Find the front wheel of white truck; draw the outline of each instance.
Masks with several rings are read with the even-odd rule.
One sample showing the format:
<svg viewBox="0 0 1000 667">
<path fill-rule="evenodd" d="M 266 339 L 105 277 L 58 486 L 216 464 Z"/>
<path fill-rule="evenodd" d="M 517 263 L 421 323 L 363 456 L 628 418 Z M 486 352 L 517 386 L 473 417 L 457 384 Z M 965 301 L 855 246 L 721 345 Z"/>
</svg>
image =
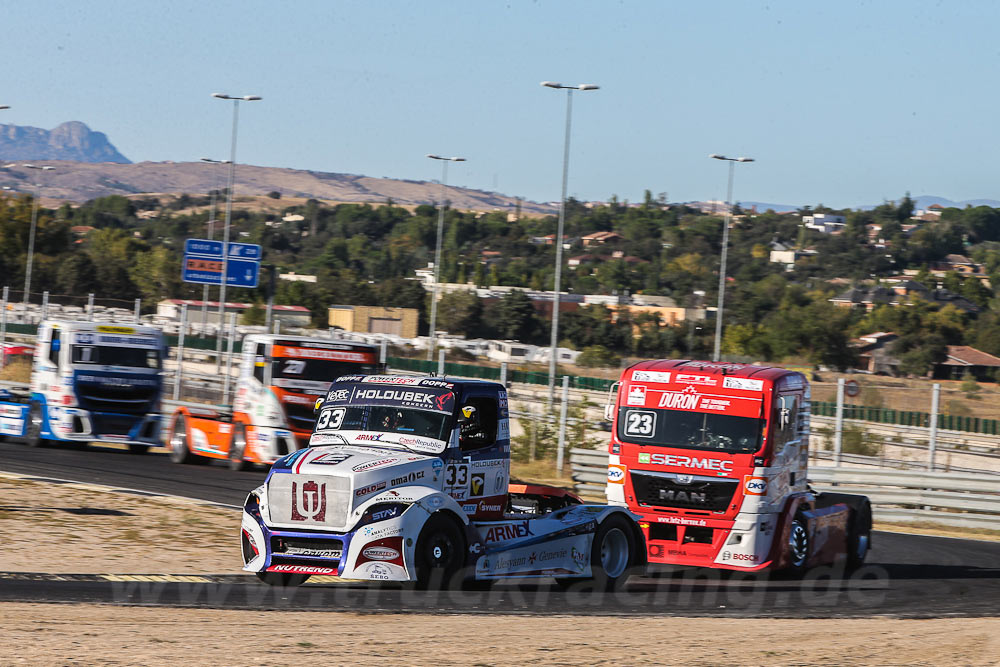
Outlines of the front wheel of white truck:
<svg viewBox="0 0 1000 667">
<path fill-rule="evenodd" d="M 269 572 L 257 572 L 256 575 L 260 581 L 270 586 L 281 587 L 296 587 L 305 583 L 310 577 L 310 575 Z"/>
</svg>

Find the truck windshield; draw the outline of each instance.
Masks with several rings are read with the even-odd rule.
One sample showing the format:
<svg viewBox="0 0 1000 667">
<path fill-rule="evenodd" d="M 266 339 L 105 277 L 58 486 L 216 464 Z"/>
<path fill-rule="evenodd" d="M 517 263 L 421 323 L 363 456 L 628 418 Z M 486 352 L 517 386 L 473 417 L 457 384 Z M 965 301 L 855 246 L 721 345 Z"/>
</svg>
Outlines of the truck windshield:
<svg viewBox="0 0 1000 667">
<path fill-rule="evenodd" d="M 72 363 L 131 367 L 149 369 L 160 369 L 160 353 L 158 349 L 134 347 L 94 345 L 72 345 Z"/>
<path fill-rule="evenodd" d="M 761 437 L 761 420 L 756 418 L 679 410 L 620 407 L 617 434 L 620 441 L 633 444 L 719 451 L 730 453 L 752 453 L 759 449 Z"/>
<path fill-rule="evenodd" d="M 374 365 L 332 360 L 316 359 L 277 358 L 272 361 L 272 378 L 277 379 L 332 382 L 342 375 L 355 374 L 373 374 L 376 369 Z"/>
<path fill-rule="evenodd" d="M 450 428 L 450 415 L 443 413 L 390 406 L 351 406 L 324 408 L 320 413 L 316 426 L 316 433 L 351 430 L 395 433 L 446 441 Z"/>
</svg>

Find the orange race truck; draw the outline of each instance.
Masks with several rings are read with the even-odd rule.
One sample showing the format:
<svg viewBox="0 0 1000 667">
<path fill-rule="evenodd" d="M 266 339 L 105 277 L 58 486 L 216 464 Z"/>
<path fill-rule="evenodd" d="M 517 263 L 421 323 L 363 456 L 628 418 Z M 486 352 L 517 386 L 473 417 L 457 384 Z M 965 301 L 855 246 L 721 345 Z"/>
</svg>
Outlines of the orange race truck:
<svg viewBox="0 0 1000 667">
<path fill-rule="evenodd" d="M 684 565 L 747 571 L 769 569 L 799 571 L 845 558 L 850 569 L 862 564 L 870 547 L 872 519 L 870 500 L 861 495 L 813 492 L 808 483 L 807 472 L 810 426 L 810 386 L 803 373 L 773 367 L 680 360 L 643 361 L 624 370 L 607 410 L 614 423 L 609 450 L 607 495 L 609 503 L 621 505 L 639 515 L 650 564 Z"/>
<path fill-rule="evenodd" d="M 268 464 L 307 445 L 315 423 L 314 405 L 318 397 L 324 396 L 333 380 L 342 375 L 373 374 L 380 370 L 379 349 L 373 345 L 329 339 L 269 334 L 251 334 L 244 338 L 232 412 L 188 406 L 178 407 L 172 415 L 168 443 L 171 459 L 176 463 L 191 463 L 203 458 L 226 459 L 233 470 L 243 469 L 254 463 Z"/>
</svg>

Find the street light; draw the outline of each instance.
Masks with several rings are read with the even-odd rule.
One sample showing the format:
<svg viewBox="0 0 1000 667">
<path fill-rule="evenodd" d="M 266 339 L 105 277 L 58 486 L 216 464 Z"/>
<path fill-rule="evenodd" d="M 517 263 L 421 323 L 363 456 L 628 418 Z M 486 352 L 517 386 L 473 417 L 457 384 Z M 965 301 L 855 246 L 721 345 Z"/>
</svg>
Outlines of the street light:
<svg viewBox="0 0 1000 667">
<path fill-rule="evenodd" d="M 210 209 L 210 214 L 207 226 L 207 238 L 212 241 L 214 234 L 214 226 L 216 207 L 217 188 L 213 188 L 211 192 Z M 201 334 L 203 338 L 207 329 L 207 305 L 209 294 L 209 284 L 204 284 L 203 290 L 202 325 Z M 203 162 L 214 164 L 230 164 L 230 160 L 219 160 L 203 157 L 199 159 Z"/>
<path fill-rule="evenodd" d="M 216 372 L 220 369 L 221 363 L 222 328 L 225 314 L 226 291 L 228 276 L 228 257 L 232 203 L 235 177 L 239 101 L 258 101 L 262 99 L 260 96 L 250 95 L 239 97 L 221 93 L 212 93 L 212 97 L 220 99 L 233 101 L 233 115 L 231 145 L 231 156 L 229 161 L 229 172 L 224 230 L 222 263 L 223 269 L 221 278 L 219 310 L 219 332 L 217 336 Z"/>
<path fill-rule="evenodd" d="M 719 279 L 718 299 L 716 319 L 713 358 L 713 362 L 718 362 L 720 358 L 725 285 L 729 230 L 732 214 L 732 199 L 734 168 L 736 162 L 754 162 L 753 158 L 743 157 L 731 158 L 718 154 L 709 154 L 710 158 L 729 162 L 729 166 L 726 215 L 724 224 Z"/>
<path fill-rule="evenodd" d="M 449 162 L 461 162 L 467 159 L 460 157 L 444 157 L 427 153 L 426 158 L 442 161 L 441 200 L 438 207 L 438 216 L 434 268 L 434 282 L 431 308 L 430 331 L 430 338 L 427 356 L 427 361 L 432 361 L 436 345 L 436 326 L 437 304 L 439 293 L 439 285 L 442 243 L 444 216 L 446 197 L 447 170 Z"/>
<path fill-rule="evenodd" d="M 549 379 L 548 406 L 554 402 L 559 311 L 561 280 L 563 234 L 565 221 L 565 208 L 567 193 L 568 165 L 570 146 L 572 103 L 572 94 L 574 90 L 586 91 L 599 89 L 599 86 L 592 84 L 582 84 L 574 86 L 565 86 L 558 82 L 542 81 L 541 86 L 556 89 L 567 90 L 567 99 L 561 197 L 559 210 L 557 232 L 555 240 L 556 250 L 551 335 L 551 350 L 549 368 Z"/>
<path fill-rule="evenodd" d="M 25 282 L 23 298 L 23 303 L 26 308 L 29 301 L 30 286 L 33 262 L 34 243 L 36 230 L 41 183 L 34 184 L 35 190 L 33 197 L 33 204 L 30 230 Z M 50 171 L 56 169 L 51 166 L 39 166 L 31 164 L 23 164 L 22 167 L 29 169 L 44 171 Z"/>
</svg>

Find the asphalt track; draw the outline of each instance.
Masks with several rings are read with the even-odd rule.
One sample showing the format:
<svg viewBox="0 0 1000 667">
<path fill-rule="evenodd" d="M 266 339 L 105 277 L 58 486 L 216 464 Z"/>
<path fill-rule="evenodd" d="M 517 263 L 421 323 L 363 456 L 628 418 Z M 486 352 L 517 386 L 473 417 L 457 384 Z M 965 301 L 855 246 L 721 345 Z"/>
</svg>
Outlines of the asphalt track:
<svg viewBox="0 0 1000 667">
<path fill-rule="evenodd" d="M 914 618 L 1000 615 L 1000 543 L 878 532 L 866 566 L 851 575 L 831 568 L 818 568 L 798 581 L 769 576 L 691 569 L 661 572 L 656 576 L 634 577 L 624 593 L 596 593 L 585 588 L 563 591 L 545 582 L 502 582 L 490 590 L 412 591 L 393 586 L 324 580 L 295 589 L 278 589 L 260 585 L 252 576 L 183 577 L 179 576 L 55 575 L 0 572 L 0 601 L 71 602 L 247 609 L 322 610 L 370 613 L 537 613 L 757 617 L 863 617 L 881 615 Z M 18 442 L 0 442 L 0 470 L 26 475 L 106 485 L 151 493 L 178 495 L 226 505 L 241 505 L 246 493 L 264 479 L 263 471 L 233 472 L 220 463 L 176 466 L 162 453 L 135 455 L 112 449 L 28 448 Z"/>
</svg>

